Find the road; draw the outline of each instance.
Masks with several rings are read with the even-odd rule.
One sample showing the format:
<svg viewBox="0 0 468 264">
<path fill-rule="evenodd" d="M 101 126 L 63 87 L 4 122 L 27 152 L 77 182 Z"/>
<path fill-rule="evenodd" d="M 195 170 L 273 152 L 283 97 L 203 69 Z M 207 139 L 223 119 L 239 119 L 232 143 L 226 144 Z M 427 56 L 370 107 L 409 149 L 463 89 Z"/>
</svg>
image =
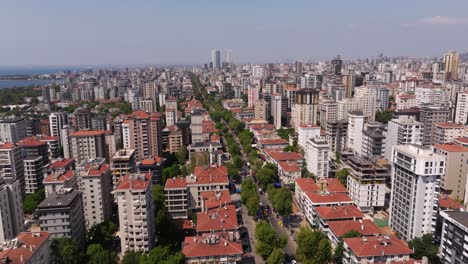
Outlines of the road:
<svg viewBox="0 0 468 264">
<path fill-rule="evenodd" d="M 247 230 L 251 248 L 247 252 L 245 255 L 254 257 L 255 263 L 266 263 L 259 255 L 255 253 L 255 240 L 254 236 L 256 223 L 252 217 L 248 215 L 248 211 L 246 207 L 242 204 L 242 219 L 245 226 Z M 278 234 L 285 236 L 287 239 L 287 244 L 284 249 L 284 253 L 291 256 L 296 255 L 297 245 L 292 236 L 290 231 L 279 223 L 280 219 L 277 219 L 274 213 L 273 213 L 268 216 L 269 221 Z M 237 135 L 226 123 L 224 119 L 221 119 L 223 124 L 227 127 L 229 132 L 233 137 L 236 143 L 239 145 L 242 159 L 245 165 L 248 160 L 246 155 Z M 268 205 L 273 208 L 265 193 L 264 195 L 260 195 L 260 200 L 263 205 Z M 248 175 L 248 177 L 253 177 L 246 171 L 248 170 L 246 166 L 241 166 L 240 171 L 241 175 Z M 240 200 L 239 194 L 232 195 L 232 200 L 235 201 Z M 212 107 L 210 110 L 213 111 Z M 223 138 L 224 142 L 226 140 Z"/>
<path fill-rule="evenodd" d="M 286 237 L 287 237 L 287 244 L 285 248 L 284 249 L 284 253 L 288 255 L 296 255 L 297 245 L 296 241 L 294 241 L 293 236 L 289 230 L 278 222 L 282 220 L 277 218 L 275 213 L 271 213 L 268 217 L 269 220 L 271 225 L 273 226 L 277 233 Z M 267 205 L 271 208 L 273 208 L 270 202 L 267 197 L 266 193 L 262 195 L 260 195 L 260 199 L 261 203 L 265 206 Z"/>
</svg>

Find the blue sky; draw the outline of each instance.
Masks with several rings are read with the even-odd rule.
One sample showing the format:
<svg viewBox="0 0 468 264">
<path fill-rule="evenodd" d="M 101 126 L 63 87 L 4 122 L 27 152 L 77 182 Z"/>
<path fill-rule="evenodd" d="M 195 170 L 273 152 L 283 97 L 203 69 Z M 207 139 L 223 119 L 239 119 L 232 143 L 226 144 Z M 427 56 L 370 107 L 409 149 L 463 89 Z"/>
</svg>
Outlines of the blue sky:
<svg viewBox="0 0 468 264">
<path fill-rule="evenodd" d="M 209 61 L 212 48 L 232 49 L 235 62 L 273 62 L 291 60 L 325 60 L 339 53 L 345 58 L 375 56 L 381 52 L 390 56 L 439 56 L 451 48 L 463 52 L 468 51 L 468 0 L 396 0 L 390 1 L 372 0 L 291 0 L 287 1 L 269 0 L 170 0 L 166 1 L 120 0 L 1 0 L 0 5 L 0 65 L 29 65 L 124 64 L 201 64 Z"/>
</svg>

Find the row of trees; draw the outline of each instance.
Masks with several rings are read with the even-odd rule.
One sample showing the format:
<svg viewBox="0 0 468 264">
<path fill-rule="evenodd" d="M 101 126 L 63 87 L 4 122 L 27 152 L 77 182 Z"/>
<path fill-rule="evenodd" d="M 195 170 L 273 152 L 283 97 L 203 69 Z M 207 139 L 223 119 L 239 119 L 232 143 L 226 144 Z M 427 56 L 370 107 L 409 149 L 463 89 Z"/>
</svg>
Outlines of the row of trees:
<svg viewBox="0 0 468 264">
<path fill-rule="evenodd" d="M 292 192 L 285 188 L 275 188 L 274 186 L 270 185 L 267 190 L 268 196 L 269 199 L 273 207 L 281 216 L 285 216 L 291 214 L 292 212 Z"/>
<path fill-rule="evenodd" d="M 267 263 L 275 263 L 279 264 L 284 262 L 283 249 L 287 243 L 287 238 L 283 236 L 279 236 L 276 232 L 274 228 L 268 223 L 262 220 L 262 221 L 257 222 L 255 230 L 256 246 L 256 251 L 263 259 L 267 260 Z"/>
<path fill-rule="evenodd" d="M 251 179 L 247 179 L 242 182 L 241 189 L 241 199 L 242 203 L 246 206 L 250 215 L 254 215 L 258 212 L 259 208 L 260 199 L 258 193 L 256 189 L 256 186 Z"/>
<path fill-rule="evenodd" d="M 329 263 L 333 257 L 330 243 L 326 236 L 321 232 L 317 230 L 312 230 L 307 227 L 301 227 L 296 237 L 298 248 L 297 247 L 296 257 L 299 262 L 306 264 L 316 264 Z"/>
<path fill-rule="evenodd" d="M 272 184 L 278 181 L 278 176 L 277 172 L 278 170 L 276 165 L 271 163 L 264 163 L 259 167 L 254 169 L 255 176 L 257 180 L 258 180 L 261 187 L 265 189 L 269 186 L 268 185 Z"/>
</svg>

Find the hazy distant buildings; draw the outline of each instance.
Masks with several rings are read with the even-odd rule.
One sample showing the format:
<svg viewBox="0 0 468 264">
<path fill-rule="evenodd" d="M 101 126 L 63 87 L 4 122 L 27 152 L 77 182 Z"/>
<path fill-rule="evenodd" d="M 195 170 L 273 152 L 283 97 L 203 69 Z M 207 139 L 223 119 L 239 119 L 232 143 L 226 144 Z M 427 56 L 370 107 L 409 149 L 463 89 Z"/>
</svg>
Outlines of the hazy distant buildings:
<svg viewBox="0 0 468 264">
<path fill-rule="evenodd" d="M 459 78 L 458 74 L 459 68 L 459 54 L 455 51 L 451 50 L 446 54 L 444 56 L 445 72 L 447 81 L 448 80 L 458 80 Z"/>
</svg>

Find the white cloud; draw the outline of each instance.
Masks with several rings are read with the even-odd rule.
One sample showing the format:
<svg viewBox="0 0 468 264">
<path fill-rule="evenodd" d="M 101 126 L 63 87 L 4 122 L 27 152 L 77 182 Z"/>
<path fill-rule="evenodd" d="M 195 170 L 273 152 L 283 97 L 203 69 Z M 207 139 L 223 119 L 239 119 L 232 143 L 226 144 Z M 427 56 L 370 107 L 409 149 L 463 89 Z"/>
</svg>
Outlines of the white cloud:
<svg viewBox="0 0 468 264">
<path fill-rule="evenodd" d="M 459 17 L 439 16 L 432 16 L 434 17 L 429 17 L 423 18 L 418 21 L 421 24 L 442 25 L 459 25 L 468 24 L 468 17 Z"/>
</svg>

